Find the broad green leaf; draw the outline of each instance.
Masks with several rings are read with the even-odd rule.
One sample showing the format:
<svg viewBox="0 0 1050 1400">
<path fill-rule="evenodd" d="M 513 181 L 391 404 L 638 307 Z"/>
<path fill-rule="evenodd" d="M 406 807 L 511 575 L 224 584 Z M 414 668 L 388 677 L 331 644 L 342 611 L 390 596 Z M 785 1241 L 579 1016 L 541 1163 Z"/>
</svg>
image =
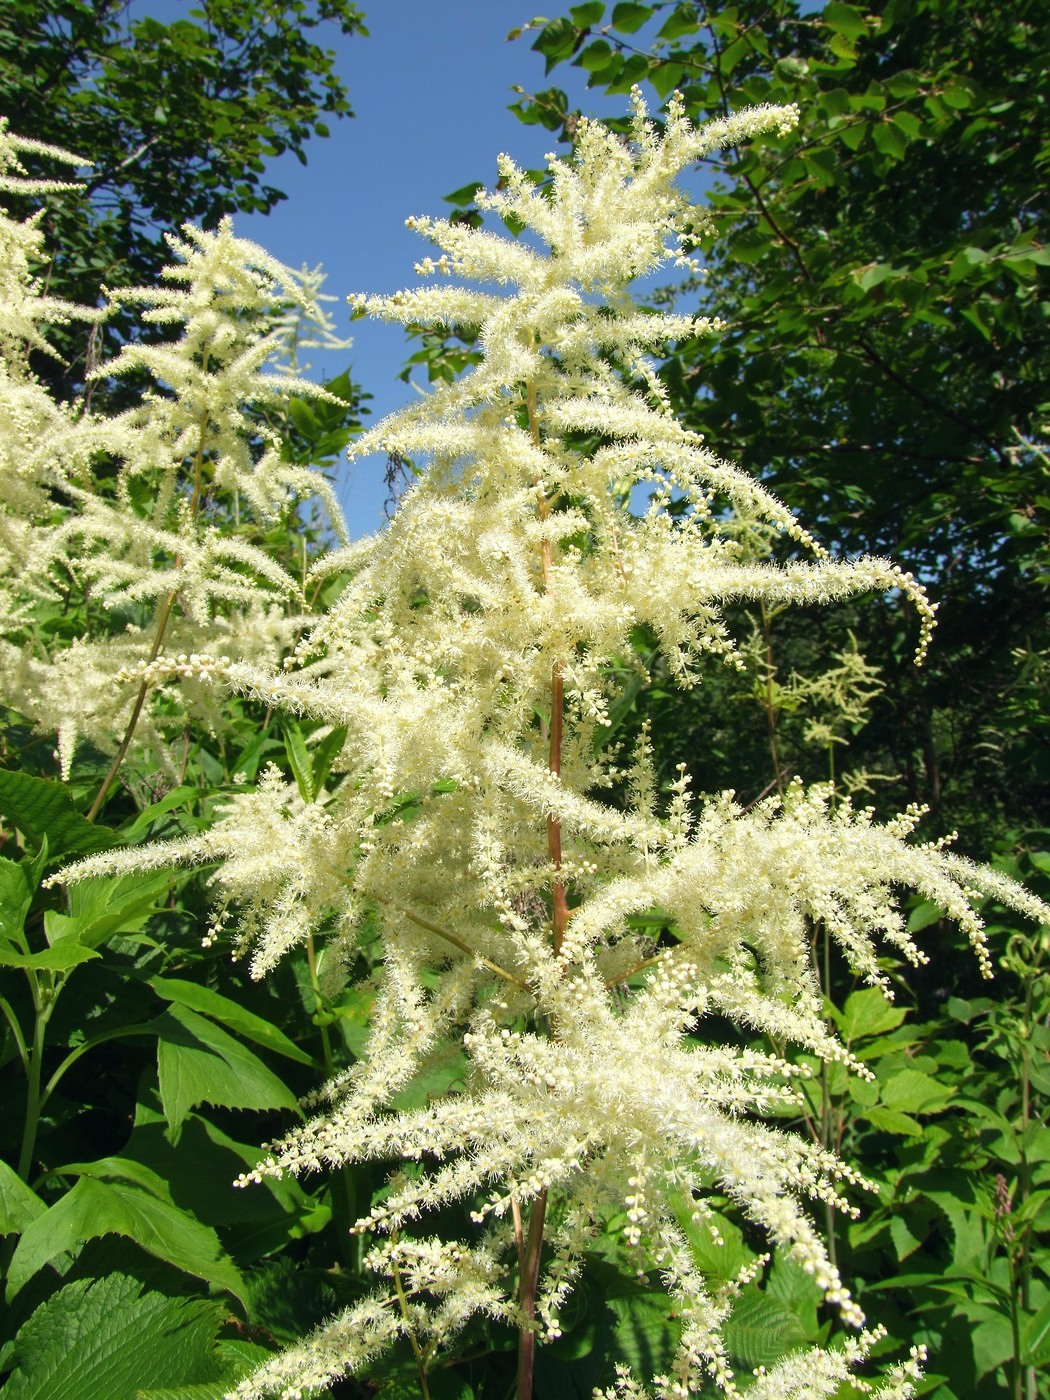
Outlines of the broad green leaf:
<svg viewBox="0 0 1050 1400">
<path fill-rule="evenodd" d="M 45 931 L 49 941 L 56 946 L 79 945 L 86 948 L 96 948 L 117 934 L 129 934 L 138 931 L 154 913 L 166 906 L 172 885 L 172 871 L 160 871 L 119 876 L 99 876 L 79 881 L 69 888 L 69 915 L 48 911 L 45 915 Z"/>
<path fill-rule="evenodd" d="M 622 33 L 634 33 L 651 18 L 653 11 L 653 6 L 634 2 L 634 0 L 624 0 L 614 5 L 611 20 L 613 28 Z"/>
<path fill-rule="evenodd" d="M 154 1292 L 142 1292 L 141 1282 L 118 1273 L 98 1280 L 84 1279 L 63 1286 L 30 1316 L 17 1335 L 14 1350 L 15 1367 L 3 1391 L 10 1400 L 130 1400 L 153 1387 L 235 1380 L 244 1370 L 215 1347 L 215 1337 L 224 1315 L 222 1306 L 204 1299 L 173 1298 Z"/>
<path fill-rule="evenodd" d="M 889 1226 L 891 1239 L 893 1243 L 898 1262 L 903 1261 L 922 1245 L 922 1240 L 915 1236 L 905 1221 L 899 1214 L 895 1214 L 890 1220 Z"/>
<path fill-rule="evenodd" d="M 751 1367 L 769 1366 L 790 1351 L 806 1344 L 807 1336 L 797 1314 L 783 1303 L 752 1286 L 743 1291 L 723 1329 L 727 1347 L 731 1354 Z"/>
<path fill-rule="evenodd" d="M 23 953 L 10 949 L 0 948 L 0 966 L 7 966 L 37 971 L 67 972 L 82 963 L 100 956 L 96 951 L 81 946 L 71 941 L 66 941 L 34 953 Z"/>
<path fill-rule="evenodd" d="M 828 26 L 836 32 L 852 40 L 865 36 L 868 32 L 868 27 L 862 12 L 850 5 L 833 0 L 826 6 L 821 17 Z"/>
<path fill-rule="evenodd" d="M 161 1098 L 173 1142 L 177 1140 L 179 1128 L 191 1110 L 203 1103 L 232 1108 L 253 1109 L 284 1109 L 299 1111 L 296 1096 L 261 1060 L 213 1022 L 186 1007 L 175 1005 L 154 1022 L 159 1034 L 158 1071 Z"/>
<path fill-rule="evenodd" d="M 21 1179 L 12 1168 L 0 1158 L 0 1236 L 21 1232 L 35 1219 L 47 1210 L 47 1206 Z"/>
<path fill-rule="evenodd" d="M 674 1304 L 665 1293 L 639 1289 L 616 1297 L 607 1297 L 606 1304 L 616 1318 L 612 1349 L 618 1360 L 622 1360 L 638 1375 L 669 1371 L 673 1359 L 681 1329 Z"/>
<path fill-rule="evenodd" d="M 246 1293 L 236 1268 L 224 1253 L 215 1232 L 159 1196 L 128 1181 L 102 1181 L 82 1176 L 71 1190 L 25 1228 L 11 1261 L 6 1295 L 9 1302 L 40 1269 L 88 1240 L 112 1234 L 128 1237 L 148 1253 L 245 1301 Z"/>
<path fill-rule="evenodd" d="M 697 13 L 693 5 L 679 3 L 661 27 L 658 33 L 659 39 L 672 40 L 691 33 L 696 33 L 699 28 Z"/>
<path fill-rule="evenodd" d="M 880 1081 L 880 1097 L 885 1106 L 907 1113 L 923 1112 L 928 1113 L 941 1111 L 947 1107 L 955 1091 L 930 1076 L 913 1069 L 904 1069 L 893 1074 L 884 1081 Z"/>
<path fill-rule="evenodd" d="M 35 777 L 26 773 L 0 770 L 0 813 L 34 845 L 39 845 L 46 835 L 50 862 L 62 857 L 91 854 L 121 843 L 118 835 L 108 828 L 90 822 L 77 810 L 67 789 L 57 781 Z"/>
<path fill-rule="evenodd" d="M 26 916 L 32 903 L 33 889 L 23 864 L 0 856 L 0 936 L 9 942 L 13 948 L 24 949 L 26 945 L 23 930 Z"/>
<path fill-rule="evenodd" d="M 919 904 L 908 914 L 907 927 L 909 932 L 918 932 L 941 920 L 944 916 L 941 908 L 937 905 L 928 901 Z"/>
<path fill-rule="evenodd" d="M 313 1058 L 287 1037 L 279 1028 L 227 997 L 211 989 L 182 979 L 154 977 L 149 984 L 161 998 L 202 1014 L 269 1050 L 304 1064 L 313 1064 Z"/>
<path fill-rule="evenodd" d="M 823 1304 L 823 1296 L 812 1275 L 806 1273 L 803 1267 L 794 1261 L 785 1252 L 777 1250 L 771 1273 L 764 1286 L 764 1294 L 778 1303 L 797 1320 L 808 1341 L 816 1341 L 819 1332 L 818 1308 Z"/>
<path fill-rule="evenodd" d="M 978 1377 L 1000 1370 L 1014 1354 L 1014 1340 L 1009 1316 L 996 1316 L 979 1323 L 972 1333 L 973 1351 Z"/>
<path fill-rule="evenodd" d="M 873 142 L 877 149 L 884 155 L 899 161 L 907 153 L 908 143 L 902 130 L 893 121 L 884 121 L 875 124 L 870 128 Z"/>
<path fill-rule="evenodd" d="M 877 1129 L 898 1136 L 921 1137 L 923 1132 L 921 1125 L 913 1118 L 895 1108 L 875 1107 L 864 1111 L 862 1116 Z"/>
<path fill-rule="evenodd" d="M 905 1011 L 895 1006 L 876 988 L 865 988 L 849 996 L 842 1011 L 834 1014 L 844 1041 L 849 1045 L 860 1039 L 883 1034 L 899 1026 L 905 1018 Z"/>
<path fill-rule="evenodd" d="M 580 28 L 586 28 L 600 22 L 604 14 L 605 6 L 600 0 L 587 0 L 587 2 L 575 5 L 570 7 L 570 14 L 575 25 Z"/>
</svg>

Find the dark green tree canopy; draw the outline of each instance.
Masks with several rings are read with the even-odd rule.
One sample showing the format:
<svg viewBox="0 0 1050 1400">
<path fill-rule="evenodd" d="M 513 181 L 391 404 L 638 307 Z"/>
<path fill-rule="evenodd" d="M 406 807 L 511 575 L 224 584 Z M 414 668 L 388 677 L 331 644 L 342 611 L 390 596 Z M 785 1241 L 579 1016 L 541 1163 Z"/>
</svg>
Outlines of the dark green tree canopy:
<svg viewBox="0 0 1050 1400">
<path fill-rule="evenodd" d="M 362 12 L 349 0 L 201 0 L 173 23 L 163 23 L 115 0 L 0 0 L 0 111 L 18 133 L 70 149 L 94 161 L 83 194 L 52 199 L 44 226 L 55 260 L 48 274 L 55 295 L 94 305 L 100 287 L 152 282 L 166 258 L 161 233 L 191 219 L 211 228 L 225 214 L 269 211 L 284 195 L 264 178 L 267 160 L 290 150 L 305 164 L 308 138 L 328 135 L 325 117 L 351 115 L 348 93 L 334 69 L 334 54 L 322 45 L 323 25 L 335 26 L 342 34 L 365 33 Z M 58 339 L 69 365 L 59 386 L 68 393 L 83 380 L 86 347 L 83 333 Z M 120 322 L 109 324 L 108 335 L 120 335 Z"/>
<path fill-rule="evenodd" d="M 723 152 L 709 163 L 716 235 L 706 245 L 707 276 L 686 289 L 730 323 L 719 340 L 680 344 L 662 367 L 675 411 L 722 451 L 762 475 L 789 504 L 847 551 L 888 554 L 915 571 L 942 605 L 939 633 L 926 674 L 912 673 L 898 624 L 880 607 L 855 620 L 865 650 L 890 682 L 872 729 L 911 797 L 934 803 L 953 782 L 953 811 L 969 806 L 993 822 L 1043 822 L 1050 761 L 1047 709 L 1048 425 L 1050 413 L 1050 252 L 1046 240 L 1050 120 L 1043 76 L 1050 65 L 1050 33 L 1039 0 L 876 0 L 864 7 L 832 0 L 819 9 L 791 0 L 743 0 L 734 4 L 584 3 L 541 25 L 533 44 L 552 70 L 567 61 L 586 71 L 590 85 L 614 95 L 646 80 L 664 97 L 677 87 L 695 119 L 759 102 L 799 103 L 800 130 Z M 572 140 L 576 117 L 561 89 L 551 88 L 517 103 L 518 115 Z"/>
</svg>

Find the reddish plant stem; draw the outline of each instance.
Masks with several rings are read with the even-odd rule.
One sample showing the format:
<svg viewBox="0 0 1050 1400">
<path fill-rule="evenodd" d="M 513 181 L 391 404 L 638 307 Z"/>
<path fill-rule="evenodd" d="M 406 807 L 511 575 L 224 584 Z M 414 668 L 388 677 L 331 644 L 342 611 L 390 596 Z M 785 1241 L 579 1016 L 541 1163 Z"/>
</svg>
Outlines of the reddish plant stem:
<svg viewBox="0 0 1050 1400">
<path fill-rule="evenodd" d="M 518 1365 L 516 1393 L 517 1400 L 532 1400 L 536 1339 L 534 1324 L 537 1285 L 544 1230 L 547 1193 L 545 1189 L 536 1196 L 530 1211 L 528 1235 L 525 1247 L 524 1263 L 518 1292 L 525 1319 L 519 1334 Z"/>
</svg>

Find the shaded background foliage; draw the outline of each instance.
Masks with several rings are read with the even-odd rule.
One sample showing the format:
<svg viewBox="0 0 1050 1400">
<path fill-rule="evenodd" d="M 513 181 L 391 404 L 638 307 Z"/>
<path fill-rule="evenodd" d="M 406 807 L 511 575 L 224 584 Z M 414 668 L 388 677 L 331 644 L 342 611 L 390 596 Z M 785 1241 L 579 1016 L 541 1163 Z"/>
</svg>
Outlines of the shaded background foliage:
<svg viewBox="0 0 1050 1400">
<path fill-rule="evenodd" d="M 707 276 L 680 291 L 725 317 L 730 327 L 718 340 L 681 344 L 662 368 L 675 413 L 727 455 L 761 475 L 826 540 L 845 553 L 886 553 L 915 572 L 941 607 L 940 627 L 924 672 L 913 671 L 897 612 L 879 601 L 833 619 L 780 626 L 784 668 L 820 634 L 832 650 L 851 626 L 868 658 L 883 669 L 886 691 L 855 747 L 859 761 L 900 776 L 884 790 L 887 804 L 921 800 L 961 829 L 965 846 L 979 851 L 1003 828 L 1047 823 L 1050 739 L 1047 727 L 1047 424 L 1050 417 L 1050 251 L 1045 244 L 1050 129 L 1044 83 L 1050 40 L 1037 3 L 977 5 L 960 0 L 897 0 L 860 7 L 835 2 L 813 13 L 791 0 L 736 4 L 582 4 L 543 26 L 533 42 L 552 68 L 569 61 L 587 71 L 589 85 L 615 93 L 646 80 L 663 95 L 678 87 L 696 118 L 750 102 L 799 103 L 801 131 L 721 154 L 709 166 L 715 234 L 706 246 Z M 521 100 L 520 115 L 571 138 L 577 116 L 556 87 Z M 705 787 L 733 782 L 726 768 L 693 744 Z M 725 709 L 719 694 L 710 710 L 698 706 L 697 729 Z"/>
<path fill-rule="evenodd" d="M 322 42 L 330 26 L 347 35 L 367 33 L 361 10 L 349 0 L 204 0 L 185 17 L 166 24 L 148 16 L 136 17 L 124 0 L 2 0 L 0 7 L 0 108 L 14 130 L 89 157 L 93 163 L 81 192 L 51 198 L 42 226 L 55 258 L 47 273 L 51 293 L 83 305 L 96 305 L 100 287 L 149 285 L 167 260 L 162 234 L 189 220 L 213 229 L 223 215 L 269 211 L 284 195 L 266 180 L 266 161 L 289 150 L 305 163 L 308 139 L 329 134 L 326 118 L 352 115 L 347 90 L 334 71 L 334 55 Z M 62 369 L 42 358 L 37 370 L 66 397 L 83 385 L 85 370 L 111 355 L 131 323 L 118 317 L 107 321 L 99 344 L 76 331 L 56 335 L 53 342 L 67 363 Z"/>
</svg>

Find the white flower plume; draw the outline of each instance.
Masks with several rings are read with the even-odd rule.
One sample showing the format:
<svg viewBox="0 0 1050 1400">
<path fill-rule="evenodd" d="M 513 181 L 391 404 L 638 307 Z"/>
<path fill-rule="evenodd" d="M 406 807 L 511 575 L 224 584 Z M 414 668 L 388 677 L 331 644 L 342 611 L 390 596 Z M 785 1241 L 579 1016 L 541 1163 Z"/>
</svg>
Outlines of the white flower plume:
<svg viewBox="0 0 1050 1400">
<path fill-rule="evenodd" d="M 815 1200 L 852 1212 L 859 1176 L 832 1154 L 762 1120 L 794 1102 L 799 1072 L 784 1056 L 741 1048 L 752 1031 L 852 1064 L 825 1026 L 809 945 L 820 921 L 861 977 L 879 983 L 876 938 L 917 961 L 897 900 L 907 886 L 944 908 L 984 957 L 976 897 L 983 891 L 1040 920 L 1050 911 L 1014 884 L 910 838 L 917 814 L 883 825 L 818 787 L 745 809 L 729 794 L 694 803 L 685 774 L 660 798 L 644 734 L 630 759 L 606 749 L 617 674 L 639 662 L 634 637 L 655 637 L 682 687 L 738 654 L 722 610 L 734 598 L 825 604 L 871 589 L 898 589 L 916 607 L 921 655 L 933 613 L 916 581 L 885 559 L 833 559 L 758 481 L 717 456 L 673 419 L 646 354 L 664 342 L 718 331 L 714 321 L 638 313 L 626 285 L 668 257 L 687 257 L 702 222 L 674 187 L 675 175 L 716 143 L 793 125 L 793 109 L 759 109 L 695 130 L 674 101 L 659 132 L 636 97 L 631 143 L 584 122 L 574 162 L 552 161 L 544 189 L 503 158 L 499 190 L 479 202 L 525 232 L 519 241 L 441 221 L 414 221 L 442 252 L 419 268 L 488 287 L 427 287 L 358 303 L 388 320 L 476 330 L 484 359 L 468 375 L 382 423 L 357 444 L 429 461 L 388 529 L 329 560 L 350 582 L 283 672 L 238 660 L 206 667 L 238 692 L 346 732 L 335 789 L 309 803 L 275 771 L 230 801 L 213 830 L 189 841 L 91 857 L 65 878 L 185 860 L 214 862 L 216 897 L 239 908 L 256 976 L 313 931 L 333 935 L 332 963 L 351 959 L 362 926 L 380 935 L 371 1036 L 359 1060 L 326 1090 L 324 1110 L 274 1148 L 259 1172 L 310 1171 L 370 1158 L 416 1163 L 358 1225 L 381 1237 L 373 1262 L 395 1280 L 415 1267 L 417 1288 L 381 1290 L 240 1385 L 238 1397 L 293 1396 L 353 1369 L 408 1328 L 433 1352 L 479 1311 L 550 1337 L 594 1239 L 619 1212 L 625 1267 L 659 1272 L 684 1326 L 673 1375 L 646 1379 L 664 1400 L 695 1394 L 711 1380 L 729 1396 L 738 1390 L 721 1327 L 747 1278 L 717 1279 L 692 1252 L 691 1231 L 718 1233 L 718 1201 L 751 1222 L 803 1267 L 850 1327 L 863 1321 L 808 1213 Z M 864 1332 L 843 1347 L 784 1359 L 748 1392 L 765 1400 L 829 1396 L 878 1339 Z M 399 1110 L 395 1098 L 437 1054 L 458 1057 L 455 1087 L 427 1107 Z M 475 1224 L 468 1239 L 439 1247 L 408 1235 L 424 1211 L 467 1201 Z M 781 533 L 802 557 L 784 566 L 755 561 L 740 542 L 740 520 Z M 547 1248 L 535 1290 L 527 1285 L 521 1215 L 546 1226 Z M 914 1356 L 877 1393 L 900 1400 L 913 1393 Z M 716 1015 L 740 1027 L 739 1045 L 712 1044 Z M 646 1393 L 626 1375 L 611 1394 Z"/>
</svg>

